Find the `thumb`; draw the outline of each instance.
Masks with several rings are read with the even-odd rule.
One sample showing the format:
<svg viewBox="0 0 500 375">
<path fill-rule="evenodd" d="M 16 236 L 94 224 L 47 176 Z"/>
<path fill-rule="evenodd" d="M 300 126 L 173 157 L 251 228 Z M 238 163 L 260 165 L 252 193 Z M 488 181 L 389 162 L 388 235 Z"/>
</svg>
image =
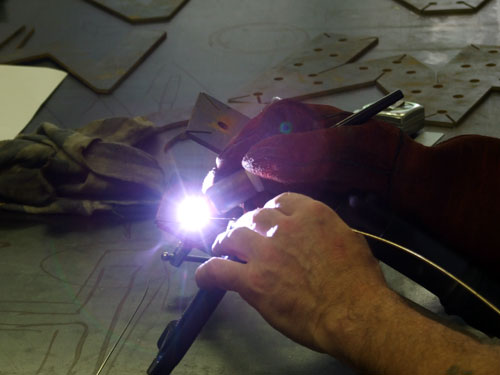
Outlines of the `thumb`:
<svg viewBox="0 0 500 375">
<path fill-rule="evenodd" d="M 326 106 L 312 106 L 290 100 L 282 100 L 267 107 L 256 117 L 250 120 L 248 123 L 241 131 L 227 146 L 220 154 L 217 159 L 217 167 L 216 180 L 229 174 L 240 168 L 240 164 L 243 157 L 251 147 L 266 138 L 281 134 L 297 133 L 322 128 L 324 124 L 322 117 L 326 112 L 327 117 L 332 117 L 332 112 L 336 114 L 341 111 L 337 109 L 331 109 L 327 112 Z"/>
<path fill-rule="evenodd" d="M 277 135 L 266 139 L 251 147 L 242 160 L 242 166 L 249 172 L 265 179 L 274 181 L 285 184 L 291 184 L 307 182 L 313 182 L 317 180 L 323 180 L 329 174 L 332 162 L 339 154 L 331 151 L 331 140 L 327 136 L 327 129 L 296 134 L 282 135 Z"/>
<path fill-rule="evenodd" d="M 278 135 L 263 140 L 255 145 L 247 152 L 242 161 L 243 167 L 250 172 L 265 179 L 288 185 L 294 184 L 305 185 L 312 187 L 320 185 L 335 192 L 343 192 L 356 189 L 378 193 L 386 193 L 396 158 L 402 142 L 406 140 L 394 126 L 376 121 L 371 121 L 363 125 L 315 130 L 298 134 Z"/>
</svg>

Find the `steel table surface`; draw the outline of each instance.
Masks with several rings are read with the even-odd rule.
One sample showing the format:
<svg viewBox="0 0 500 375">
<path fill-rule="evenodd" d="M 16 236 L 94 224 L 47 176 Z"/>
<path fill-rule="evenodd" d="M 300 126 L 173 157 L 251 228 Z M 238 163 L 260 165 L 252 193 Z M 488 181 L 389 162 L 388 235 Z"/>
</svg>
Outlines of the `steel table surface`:
<svg viewBox="0 0 500 375">
<path fill-rule="evenodd" d="M 177 318 L 195 292 L 194 265 L 184 265 L 177 270 L 160 263 L 159 247 L 173 241 L 158 230 L 151 219 L 131 220 L 108 217 L 86 218 L 56 216 L 42 217 L 3 214 L 0 221 L 0 374 L 95 374 L 144 296 L 138 313 L 124 334 L 103 370 L 103 374 L 143 374 L 156 353 L 156 341 L 168 321 Z M 168 38 L 110 95 L 96 94 L 71 76 L 67 77 L 29 124 L 26 131 L 34 131 L 42 121 L 48 121 L 66 128 L 77 128 L 95 119 L 107 117 L 149 115 L 159 123 L 188 119 L 199 92 L 205 92 L 223 101 L 232 96 L 239 88 L 284 58 L 298 46 L 318 33 L 327 31 L 356 36 L 378 36 L 380 44 L 361 58 L 368 59 L 408 52 L 425 63 L 439 68 L 469 43 L 500 45 L 498 0 L 492 0 L 476 14 L 445 16 L 420 16 L 392 0 L 351 1 L 331 0 L 278 0 L 268 1 L 190 0 L 171 21 L 129 27 L 168 31 Z M 351 370 L 332 358 L 301 347 L 275 331 L 235 293 L 229 293 L 174 374 L 354 374 Z M 455 129 L 441 129 L 447 138 L 460 134 L 471 133 L 499 136 L 500 95 L 492 93 Z M 198 181 L 214 162 L 215 155 L 189 140 L 177 145 L 162 161 Z M 37 17 L 41 7 L 48 7 L 54 22 L 65 15 L 58 12 L 57 1 L 6 0 L 0 16 L 4 23 L 25 16 L 26 22 Z M 434 297 L 394 271 L 386 270 L 387 279 L 395 289 L 435 311 L 441 310 Z M 352 110 L 382 95 L 376 88 L 365 88 L 316 100 Z M 65 32 L 84 33 L 96 25 L 88 20 Z M 85 2 L 85 19 L 102 10 Z M 15 12 L 14 1 L 27 3 L 21 16 Z M 44 60 L 37 65 L 55 66 Z"/>
</svg>

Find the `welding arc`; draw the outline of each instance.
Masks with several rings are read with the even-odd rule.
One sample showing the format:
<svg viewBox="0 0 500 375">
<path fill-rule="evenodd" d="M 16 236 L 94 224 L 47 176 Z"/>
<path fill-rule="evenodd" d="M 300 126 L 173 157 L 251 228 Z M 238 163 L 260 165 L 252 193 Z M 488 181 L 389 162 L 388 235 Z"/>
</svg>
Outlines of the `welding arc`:
<svg viewBox="0 0 500 375">
<path fill-rule="evenodd" d="M 500 316 L 500 309 L 474 289 L 466 283 L 442 267 L 421 255 L 401 245 L 391 241 L 375 235 L 362 231 L 353 228 L 349 228 L 354 232 L 375 240 L 389 245 L 393 247 L 403 251 L 412 256 L 424 262 L 433 268 L 446 276 L 454 281 L 476 297 L 485 304 L 498 315 Z"/>
<path fill-rule="evenodd" d="M 231 221 L 235 221 L 238 219 L 234 217 L 209 217 L 208 220 L 218 220 Z M 157 222 L 166 223 L 179 223 L 179 220 L 157 220 Z"/>
</svg>

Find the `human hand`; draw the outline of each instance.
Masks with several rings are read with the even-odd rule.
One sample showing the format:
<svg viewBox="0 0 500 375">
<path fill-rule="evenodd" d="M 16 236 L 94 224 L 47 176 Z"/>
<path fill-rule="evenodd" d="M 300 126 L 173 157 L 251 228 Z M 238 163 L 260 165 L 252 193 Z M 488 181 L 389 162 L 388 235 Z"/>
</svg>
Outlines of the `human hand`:
<svg viewBox="0 0 500 375">
<path fill-rule="evenodd" d="M 320 202 L 299 194 L 285 193 L 267 202 L 264 208 L 249 212 L 239 219 L 235 228 L 220 235 L 214 243 L 212 251 L 217 256 L 232 255 L 245 262 L 241 263 L 221 258 L 212 258 L 197 269 L 196 280 L 201 288 L 219 288 L 236 291 L 274 327 L 292 339 L 315 350 L 331 353 L 337 351 L 341 352 L 343 334 L 349 334 L 351 321 L 370 310 L 370 302 L 375 294 L 387 289 L 382 273 L 364 238 L 351 231 L 332 209 Z M 338 333 L 337 338 L 333 338 L 326 332 L 331 332 L 332 324 L 334 332 Z"/>
<path fill-rule="evenodd" d="M 247 213 L 238 222 L 237 228 L 220 235 L 213 245 L 213 254 L 237 256 L 244 264 L 221 258 L 213 258 L 197 268 L 196 279 L 201 288 L 222 288 L 236 291 L 249 303 L 274 327 L 292 339 L 313 349 L 327 353 L 351 365 L 361 373 L 414 374 L 475 373 L 490 374 L 499 368 L 499 346 L 481 344 L 470 336 L 454 330 L 418 312 L 387 288 L 381 272 L 364 239 L 349 229 L 331 209 L 319 202 L 298 194 L 288 193 L 279 196 L 268 202 L 264 208 Z"/>
<path fill-rule="evenodd" d="M 270 137 L 282 134 L 299 133 L 324 128 L 322 116 L 341 119 L 349 114 L 332 107 L 319 105 L 307 105 L 291 100 L 280 100 L 269 105 L 258 115 L 250 120 L 241 131 L 225 148 L 218 156 L 216 160 L 216 167 L 207 174 L 203 183 L 203 192 L 207 191 L 213 184 L 237 171 L 242 169 L 242 159 L 249 150 L 260 142 Z M 245 208 L 250 209 L 261 206 L 268 200 L 279 193 L 290 190 L 269 180 L 265 185 L 265 190 L 249 202 L 245 202 Z"/>
<path fill-rule="evenodd" d="M 387 199 L 400 154 L 416 154 L 414 147 L 421 147 L 395 127 L 372 119 L 363 125 L 334 128 L 328 128 L 349 114 L 334 107 L 305 104 L 289 100 L 285 100 L 270 105 L 258 116 L 250 121 L 242 131 L 217 158 L 217 168 L 208 175 L 204 184 L 207 188 L 214 182 L 234 172 L 243 166 L 247 171 L 262 178 L 267 191 L 274 195 L 287 191 L 303 193 L 320 198 L 336 193 L 343 193 L 354 190 L 374 193 Z"/>
<path fill-rule="evenodd" d="M 297 133 L 324 128 L 322 118 L 324 114 L 319 108 L 333 108 L 320 105 L 306 105 L 302 103 L 291 100 L 281 100 L 271 104 L 266 107 L 255 117 L 250 120 L 241 131 L 224 149 L 217 157 L 216 180 L 226 176 L 241 168 L 241 160 L 251 147 L 257 144 L 264 139 L 277 135 L 284 134 Z M 334 110 L 343 114 L 347 115 L 349 114 L 334 108 Z"/>
</svg>

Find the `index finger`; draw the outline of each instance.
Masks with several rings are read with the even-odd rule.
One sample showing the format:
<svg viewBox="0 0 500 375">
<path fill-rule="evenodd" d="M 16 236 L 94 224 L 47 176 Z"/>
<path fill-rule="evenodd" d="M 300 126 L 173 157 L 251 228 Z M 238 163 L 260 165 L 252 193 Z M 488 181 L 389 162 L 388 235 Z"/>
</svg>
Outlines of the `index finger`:
<svg viewBox="0 0 500 375">
<path fill-rule="evenodd" d="M 240 263 L 226 259 L 220 258 L 211 258 L 211 259 L 199 266 L 196 271 L 195 275 L 198 286 L 203 289 L 212 289 L 216 288 L 240 292 L 243 288 L 244 284 L 245 266 Z"/>
<path fill-rule="evenodd" d="M 262 240 L 264 239 L 260 234 L 246 227 L 239 227 L 220 234 L 216 239 L 212 247 L 212 253 L 217 256 L 227 255 L 236 257 L 243 261 L 249 261 L 256 250 L 264 245 Z"/>
</svg>

